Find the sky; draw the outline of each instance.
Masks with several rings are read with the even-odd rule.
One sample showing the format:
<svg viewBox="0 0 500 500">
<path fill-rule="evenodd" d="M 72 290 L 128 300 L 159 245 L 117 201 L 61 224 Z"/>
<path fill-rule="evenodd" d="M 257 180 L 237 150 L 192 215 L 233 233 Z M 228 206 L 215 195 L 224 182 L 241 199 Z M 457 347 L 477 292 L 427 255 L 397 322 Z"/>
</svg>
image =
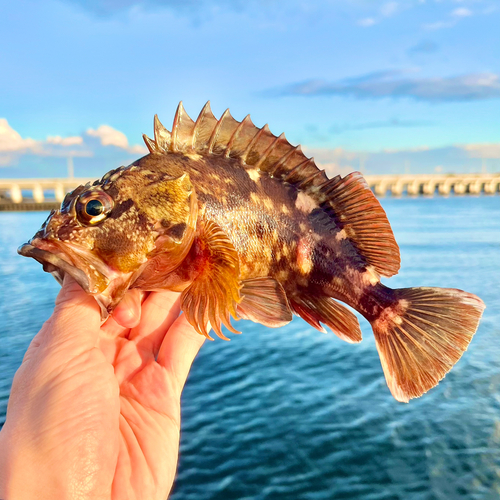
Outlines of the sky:
<svg viewBox="0 0 500 500">
<path fill-rule="evenodd" d="M 500 172 L 500 0 L 285 0 L 0 0 L 0 178 L 47 177 L 67 176 L 68 157 L 72 158 L 76 177 L 97 177 L 117 166 L 126 165 L 146 153 L 141 134 L 153 135 L 153 117 L 156 112 L 168 129 L 180 100 L 194 119 L 208 99 L 216 117 L 229 107 L 234 118 L 241 120 L 249 113 L 258 127 L 267 123 L 276 136 L 283 132 L 292 144 L 299 144 L 330 174 L 361 170 L 366 174 L 473 172 Z"/>
</svg>

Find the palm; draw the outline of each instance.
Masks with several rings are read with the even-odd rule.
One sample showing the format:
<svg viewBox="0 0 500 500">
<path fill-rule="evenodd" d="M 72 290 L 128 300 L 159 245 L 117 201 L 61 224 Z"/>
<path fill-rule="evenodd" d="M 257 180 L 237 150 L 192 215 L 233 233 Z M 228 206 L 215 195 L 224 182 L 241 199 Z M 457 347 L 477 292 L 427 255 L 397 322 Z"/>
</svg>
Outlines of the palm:
<svg viewBox="0 0 500 500">
<path fill-rule="evenodd" d="M 33 448 L 32 441 L 37 439 L 40 455 L 44 457 L 45 468 L 56 471 L 72 483 L 68 487 L 82 498 L 121 499 L 164 499 L 170 490 L 175 474 L 179 442 L 180 414 L 180 394 L 192 361 L 203 340 L 180 314 L 176 293 L 151 294 L 142 305 L 142 319 L 136 327 L 128 328 L 111 319 L 100 328 L 99 315 L 95 303 L 76 287 L 65 283 L 64 293 L 74 296 L 79 304 L 68 312 L 53 316 L 32 342 L 14 382 L 6 425 L 0 436 L 7 442 L 13 425 L 18 427 L 12 435 L 22 433 L 29 446 L 15 441 L 26 464 L 26 450 Z M 126 300 L 125 306 L 117 312 L 116 318 L 127 324 Z M 33 421 L 31 406 L 44 409 L 45 414 Z M 27 422 L 25 429 L 19 429 L 18 421 Z M 47 485 L 47 498 L 53 498 Z"/>
<path fill-rule="evenodd" d="M 118 450 L 116 467 L 112 484 L 112 499 L 143 498 L 158 498 L 158 492 L 164 492 L 164 498 L 172 485 L 176 468 L 179 441 L 180 419 L 180 411 L 177 388 L 172 386 L 172 379 L 167 376 L 166 370 L 156 362 L 150 350 L 141 348 L 133 341 L 123 340 L 117 344 L 117 358 L 115 364 L 115 370 L 119 386 L 119 419 L 116 431 L 118 438 Z"/>
</svg>

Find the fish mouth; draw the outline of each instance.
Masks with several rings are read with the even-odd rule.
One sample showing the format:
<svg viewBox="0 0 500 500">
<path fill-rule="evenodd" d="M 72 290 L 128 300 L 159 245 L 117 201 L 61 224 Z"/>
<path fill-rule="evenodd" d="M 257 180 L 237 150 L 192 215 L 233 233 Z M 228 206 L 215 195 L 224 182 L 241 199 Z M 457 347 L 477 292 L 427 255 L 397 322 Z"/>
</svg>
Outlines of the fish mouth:
<svg viewBox="0 0 500 500">
<path fill-rule="evenodd" d="M 97 257 L 93 255 L 89 250 L 67 243 L 35 237 L 27 243 L 18 248 L 18 254 L 33 258 L 42 264 L 44 271 L 51 273 L 61 285 L 66 273 L 75 279 L 84 291 L 93 295 L 102 293 L 107 289 L 112 277 L 112 270 Z"/>
<path fill-rule="evenodd" d="M 17 249 L 20 255 L 33 258 L 42 264 L 44 271 L 52 274 L 61 285 L 65 274 L 70 275 L 87 293 L 91 293 L 90 281 L 85 272 L 65 260 L 61 255 L 36 247 L 29 243 L 25 243 Z"/>
<path fill-rule="evenodd" d="M 20 255 L 33 258 L 42 264 L 44 271 L 51 273 L 61 285 L 66 274 L 72 277 L 81 287 L 84 291 L 94 296 L 101 309 L 101 317 L 104 321 L 123 296 L 138 273 L 123 273 L 110 267 L 89 250 L 67 242 L 62 242 L 55 240 L 47 240 L 39 237 L 35 237 L 19 247 L 17 251 Z"/>
</svg>

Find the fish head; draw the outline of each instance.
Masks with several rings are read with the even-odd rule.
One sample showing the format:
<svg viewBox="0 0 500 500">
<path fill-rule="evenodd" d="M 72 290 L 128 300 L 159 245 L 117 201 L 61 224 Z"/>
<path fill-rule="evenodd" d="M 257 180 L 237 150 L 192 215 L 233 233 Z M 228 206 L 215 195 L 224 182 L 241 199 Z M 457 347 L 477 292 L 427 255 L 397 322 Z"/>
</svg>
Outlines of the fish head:
<svg viewBox="0 0 500 500">
<path fill-rule="evenodd" d="M 137 162 L 127 168 L 123 167 L 107 174 L 99 181 L 79 187 L 67 194 L 59 209 L 53 210 L 38 232 L 17 251 L 22 255 L 35 258 L 61 283 L 66 273 L 73 277 L 86 292 L 93 295 L 101 307 L 103 319 L 110 313 L 154 257 L 161 256 L 162 272 L 169 273 L 180 264 L 190 249 L 196 228 L 197 208 L 196 195 L 188 175 L 175 169 L 154 170 L 142 167 Z"/>
</svg>

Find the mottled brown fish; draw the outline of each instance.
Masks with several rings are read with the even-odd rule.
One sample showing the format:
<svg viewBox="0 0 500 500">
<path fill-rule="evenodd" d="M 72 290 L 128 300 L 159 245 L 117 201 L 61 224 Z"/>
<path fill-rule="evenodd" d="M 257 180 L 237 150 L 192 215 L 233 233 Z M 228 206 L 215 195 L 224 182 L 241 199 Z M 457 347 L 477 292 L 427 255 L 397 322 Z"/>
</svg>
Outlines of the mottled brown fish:
<svg viewBox="0 0 500 500">
<path fill-rule="evenodd" d="M 248 116 L 240 123 L 226 111 L 217 121 L 207 104 L 194 122 L 180 104 L 170 133 L 155 116 L 154 140 L 143 136 L 150 153 L 129 166 L 109 172 L 99 181 L 77 188 L 66 196 L 59 210 L 53 212 L 33 238 L 18 250 L 22 255 L 34 257 L 60 280 L 68 272 L 98 301 L 105 315 L 112 312 L 128 289 L 158 290 L 167 289 L 181 292 L 181 307 L 192 326 L 208 337 L 208 322 L 221 338 L 221 323 L 234 332 L 229 316 L 248 319 L 275 328 L 291 322 L 293 312 L 322 332 L 322 323 L 347 342 L 361 342 L 361 331 L 356 317 L 339 300 L 354 308 L 371 323 L 387 382 L 394 397 L 402 402 L 419 396 L 437 384 L 465 351 L 478 325 L 485 304 L 477 296 L 455 289 L 423 288 L 390 289 L 380 283 L 380 276 L 390 277 L 398 272 L 400 265 L 399 249 L 384 211 L 359 172 L 331 179 L 282 135 L 276 138 L 267 126 L 256 128 Z"/>
</svg>

